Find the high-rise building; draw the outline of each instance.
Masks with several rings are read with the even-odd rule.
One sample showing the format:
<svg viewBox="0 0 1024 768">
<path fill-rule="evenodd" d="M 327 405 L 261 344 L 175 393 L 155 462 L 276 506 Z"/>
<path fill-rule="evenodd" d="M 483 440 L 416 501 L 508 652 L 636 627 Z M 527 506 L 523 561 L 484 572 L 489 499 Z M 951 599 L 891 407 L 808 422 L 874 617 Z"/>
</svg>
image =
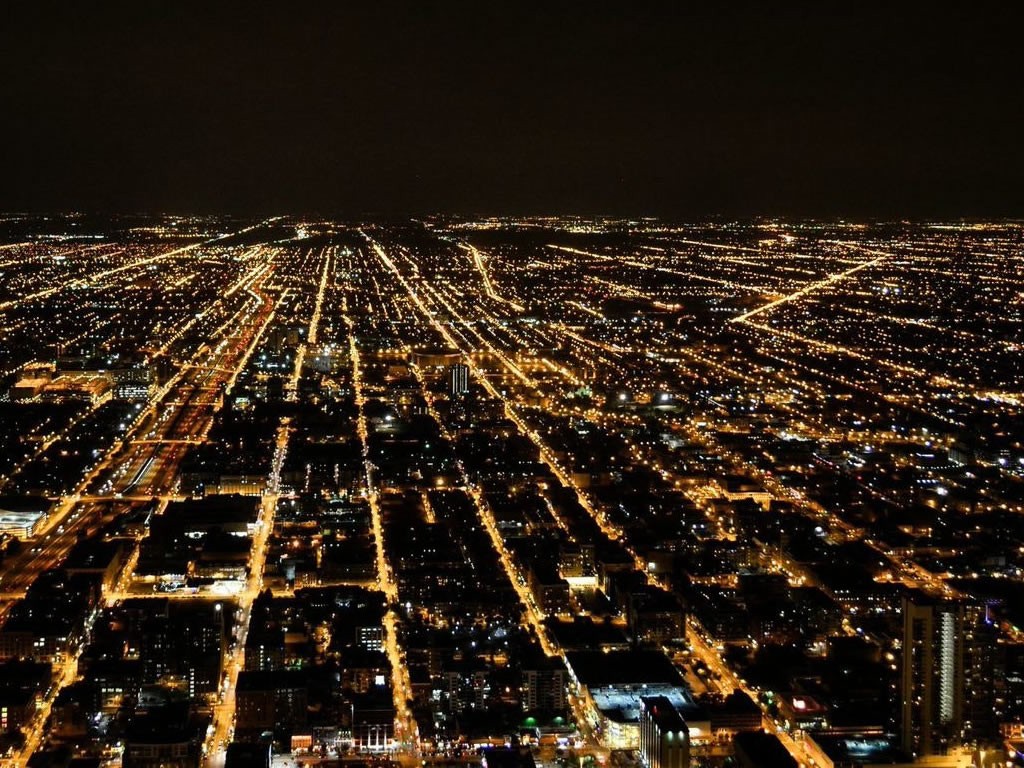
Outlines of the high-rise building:
<svg viewBox="0 0 1024 768">
<path fill-rule="evenodd" d="M 964 647 L 965 702 L 963 715 L 965 740 L 984 746 L 1001 743 L 999 721 L 996 714 L 997 706 L 996 687 L 994 683 L 996 676 L 998 645 L 998 627 L 989 615 L 987 606 L 983 604 L 969 604 L 965 606 Z"/>
<path fill-rule="evenodd" d="M 690 749 L 689 728 L 679 712 L 668 697 L 664 696 L 641 697 L 639 732 L 640 753 L 646 768 L 688 768 L 690 764 Z"/>
<path fill-rule="evenodd" d="M 916 757 L 943 753 L 947 747 L 965 741 L 985 740 L 990 737 L 992 701 L 992 667 L 994 656 L 994 635 L 987 626 L 984 607 L 913 591 L 903 598 L 903 638 L 901 688 L 902 747 Z"/>
<path fill-rule="evenodd" d="M 522 702 L 524 711 L 533 712 L 538 711 L 556 713 L 564 712 L 567 707 L 566 684 L 566 671 L 562 663 L 556 659 L 543 658 L 523 667 Z"/>
<path fill-rule="evenodd" d="M 460 396 L 468 394 L 469 390 L 469 367 L 463 363 L 456 363 L 449 367 L 449 390 L 451 395 L 456 396 Z"/>
</svg>

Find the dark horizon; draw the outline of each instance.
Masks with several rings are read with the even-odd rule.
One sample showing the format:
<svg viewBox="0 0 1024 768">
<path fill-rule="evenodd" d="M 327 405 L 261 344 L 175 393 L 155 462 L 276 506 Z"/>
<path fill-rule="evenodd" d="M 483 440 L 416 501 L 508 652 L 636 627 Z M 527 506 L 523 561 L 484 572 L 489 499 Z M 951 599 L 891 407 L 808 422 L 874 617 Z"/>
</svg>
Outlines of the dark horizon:
<svg viewBox="0 0 1024 768">
<path fill-rule="evenodd" d="M 558 211 L 515 213 L 482 210 L 393 212 L 369 210 L 332 211 L 328 210 L 258 211 L 154 209 L 114 210 L 52 209 L 0 210 L 0 224 L 32 225 L 41 219 L 54 220 L 93 219 L 101 221 L 123 218 L 155 219 L 170 218 L 205 220 L 221 218 L 242 221 L 283 219 L 284 224 L 326 222 L 348 225 L 358 222 L 373 225 L 413 224 L 432 219 L 472 223 L 494 219 L 538 223 L 546 220 L 566 222 L 574 219 L 609 223 L 627 221 L 656 223 L 674 227 L 742 225 L 755 226 L 775 223 L 791 225 L 843 225 L 873 227 L 897 226 L 1010 225 L 1024 224 L 1024 215 L 895 215 L 792 214 L 728 213 L 695 213 L 687 215 L 646 215 L 637 213 Z"/>
<path fill-rule="evenodd" d="M 0 50 L 8 115 L 1 127 L 5 152 L 0 210 L 170 211 L 251 215 L 316 211 L 327 215 L 454 213 L 658 216 L 674 219 L 773 216 L 903 219 L 1024 217 L 1024 151 L 1017 136 L 1024 112 L 1019 93 L 1024 66 L 1015 53 L 1020 14 L 1012 7 L 948 8 L 912 3 L 893 8 L 794 4 L 778 10 L 739 4 L 723 10 L 659 4 L 639 9 L 603 4 L 378 4 L 368 7 L 314 3 L 295 9 L 251 8 L 243 4 L 107 4 L 87 7 L 46 4 L 5 8 Z"/>
</svg>

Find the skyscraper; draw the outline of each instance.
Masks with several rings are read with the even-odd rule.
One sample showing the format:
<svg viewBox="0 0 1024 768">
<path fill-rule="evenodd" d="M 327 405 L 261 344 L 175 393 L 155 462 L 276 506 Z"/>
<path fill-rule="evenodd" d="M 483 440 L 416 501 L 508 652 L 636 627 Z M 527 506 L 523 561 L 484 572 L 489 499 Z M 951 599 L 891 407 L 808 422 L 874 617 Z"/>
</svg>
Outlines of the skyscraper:
<svg viewBox="0 0 1024 768">
<path fill-rule="evenodd" d="M 647 768 L 688 768 L 690 761 L 690 747 L 689 730 L 681 715 L 669 699 L 664 696 L 641 697 L 640 720 L 640 751 L 642 759 Z"/>
<path fill-rule="evenodd" d="M 449 369 L 449 376 L 450 394 L 453 396 L 461 396 L 469 393 L 469 367 L 463 363 L 455 363 Z"/>
<path fill-rule="evenodd" d="M 903 598 L 903 636 L 901 688 L 902 747 L 908 752 L 918 756 L 941 754 L 950 746 L 964 741 L 985 740 L 989 735 L 988 722 L 979 722 L 976 713 L 991 711 L 991 671 L 985 672 L 993 658 L 994 635 L 987 630 L 984 607 L 913 591 Z"/>
</svg>

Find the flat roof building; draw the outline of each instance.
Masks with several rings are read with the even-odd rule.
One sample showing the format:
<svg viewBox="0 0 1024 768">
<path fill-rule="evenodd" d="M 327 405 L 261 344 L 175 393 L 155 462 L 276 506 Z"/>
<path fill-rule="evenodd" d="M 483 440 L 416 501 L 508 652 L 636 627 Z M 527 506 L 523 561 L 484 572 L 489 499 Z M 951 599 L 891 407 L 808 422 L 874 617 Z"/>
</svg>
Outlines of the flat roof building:
<svg viewBox="0 0 1024 768">
<path fill-rule="evenodd" d="M 643 696 L 641 700 L 639 731 L 639 751 L 647 768 L 688 768 L 690 763 L 690 743 L 688 726 L 670 699 L 664 696 Z"/>
<path fill-rule="evenodd" d="M 618 749 L 638 749 L 640 745 L 640 725 L 643 697 L 665 697 L 686 721 L 691 742 L 708 740 L 711 732 L 709 714 L 692 699 L 681 676 L 664 653 L 652 650 L 607 651 L 568 651 L 566 658 L 570 676 L 576 683 L 592 719 L 592 725 L 602 730 L 604 745 Z"/>
</svg>

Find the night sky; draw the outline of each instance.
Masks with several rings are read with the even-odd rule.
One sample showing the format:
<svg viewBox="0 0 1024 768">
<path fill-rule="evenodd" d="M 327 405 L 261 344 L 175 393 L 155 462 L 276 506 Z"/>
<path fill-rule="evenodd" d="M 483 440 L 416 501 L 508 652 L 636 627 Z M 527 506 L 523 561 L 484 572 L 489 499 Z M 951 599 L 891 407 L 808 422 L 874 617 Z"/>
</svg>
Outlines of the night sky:
<svg viewBox="0 0 1024 768">
<path fill-rule="evenodd" d="M 0 209 L 266 213 L 595 213 L 681 217 L 770 214 L 846 216 L 1024 216 L 1024 58 L 1016 3 L 778 3 L 778 10 L 738 3 L 442 2 L 395 3 L 35 2 L 12 2 L 0 9 L 0 175 Z"/>
</svg>

